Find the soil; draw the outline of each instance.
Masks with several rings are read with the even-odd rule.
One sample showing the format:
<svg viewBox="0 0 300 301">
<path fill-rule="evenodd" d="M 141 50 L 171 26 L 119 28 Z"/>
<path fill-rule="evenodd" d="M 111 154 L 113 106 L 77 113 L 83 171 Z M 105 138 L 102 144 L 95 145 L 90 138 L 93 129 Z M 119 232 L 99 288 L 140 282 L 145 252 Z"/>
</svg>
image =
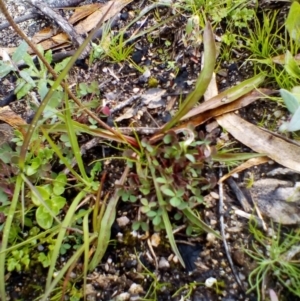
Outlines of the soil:
<svg viewBox="0 0 300 301">
<path fill-rule="evenodd" d="M 241 207 L 231 189 L 225 185 L 225 195 L 223 212 L 227 242 L 240 282 L 235 277 L 229 264 L 222 241 L 210 234 L 200 234 L 194 237 L 187 237 L 184 228 L 176 234 L 177 242 L 187 268 L 183 269 L 172 252 L 164 232 L 156 233 L 151 228 L 149 234 L 133 231 L 131 227 L 138 214 L 138 207 L 122 202 L 118 205 L 117 217 L 112 230 L 112 242 L 101 264 L 87 277 L 86 298 L 91 301 L 102 300 L 190 300 L 194 301 L 217 300 L 227 301 L 242 300 L 257 300 L 256 292 L 246 293 L 249 288 L 248 275 L 256 266 L 254 261 L 244 251 L 251 248 L 253 237 L 249 230 L 248 220 L 236 214 L 236 209 Z M 177 16 L 158 30 L 151 44 L 145 35 L 136 40 L 131 58 L 139 66 L 148 67 L 157 90 L 153 91 L 153 86 L 149 81 L 149 76 L 142 75 L 134 66 L 128 63 L 113 63 L 108 59 L 88 65 L 86 60 L 79 62 L 72 70 L 69 80 L 70 85 L 77 83 L 89 83 L 96 81 L 100 88 L 102 101 L 96 109 L 105 106 L 113 113 L 105 122 L 117 121 L 119 127 L 126 127 L 131 125 L 154 128 L 164 124 L 177 108 L 180 95 L 186 95 L 193 89 L 198 75 L 201 69 L 201 48 L 183 45 L 180 34 L 185 30 L 186 16 Z M 28 271 L 7 273 L 7 290 L 8 300 L 33 300 L 41 295 L 46 273 L 42 266 L 34 266 Z M 233 53 L 229 62 L 220 60 L 217 82 L 221 91 L 250 77 L 254 72 L 249 64 L 244 63 L 248 53 Z M 199 207 L 205 221 L 209 225 L 216 231 L 220 231 L 219 193 L 217 187 L 205 196 L 205 206 Z M 150 5 L 151 1 L 135 0 L 121 11 L 120 19 L 114 30 L 117 32 L 132 19 L 133 12 Z M 117 151 L 98 143 L 84 155 L 86 165 L 103 156 L 115 156 L 120 155 Z M 104 166 L 108 173 L 106 187 L 109 190 L 120 176 L 124 167 L 122 161 L 110 160 Z M 10 102 L 9 106 L 25 120 L 29 122 L 32 117 L 32 104 L 25 98 L 18 101 Z M 21 23 L 21 27 L 30 38 L 36 32 L 51 22 L 40 17 Z M 261 119 L 265 111 L 257 103 L 240 111 L 242 117 L 256 124 Z M 1 47 L 10 47 L 18 45 L 20 40 L 12 29 L 5 29 L 0 32 Z M 14 90 L 16 79 L 11 75 L 1 80 L 0 103 Z M 266 170 L 274 170 L 277 165 L 271 161 L 263 166 L 247 171 L 255 174 L 255 179 L 268 178 Z M 276 292 L 280 292 L 280 300 L 300 300 L 272 279 L 268 279 Z M 156 23 L 155 11 L 151 11 L 145 20 L 133 26 L 128 34 L 129 37 L 142 26 L 146 28 Z M 79 291 L 83 286 L 83 282 L 77 279 L 82 272 L 82 263 L 79 263 L 70 274 L 68 279 Z M 8 6 L 12 15 L 17 16 L 22 14 L 26 9 L 25 5 L 8 1 Z M 0 145 L 11 138 L 11 128 L 5 124 L 0 124 Z M 260 12 L 277 8 L 286 9 L 286 2 L 267 3 L 260 7 Z M 158 97 L 157 103 L 152 102 L 147 105 L 142 96 L 146 94 L 164 93 L 162 97 Z M 171 15 L 169 8 L 161 8 L 158 15 L 167 17 Z M 266 106 L 271 114 L 280 107 L 273 103 Z M 60 258 L 61 266 L 72 255 L 70 251 Z M 248 174 L 243 174 L 235 180 L 242 186 Z M 89 135 L 79 138 L 82 145 L 93 139 Z M 210 288 L 206 282 L 217 278 L 217 286 Z M 121 109 L 115 109 L 129 99 L 133 99 L 129 105 Z M 219 168 L 213 168 L 208 171 L 218 178 Z M 73 300 L 70 290 L 66 290 L 65 300 Z M 176 62 L 177 69 L 172 69 L 167 62 Z M 275 190 L 276 185 L 266 190 L 270 193 Z M 283 181 L 290 181 L 290 176 L 283 176 Z M 84 122 L 84 116 L 77 116 L 78 120 Z M 241 145 L 230 137 L 236 146 Z M 272 223 L 266 218 L 269 228 Z M 259 188 L 255 193 L 262 194 Z M 154 244 L 158 238 L 161 243 Z M 198 129 L 204 131 L 204 126 Z M 216 131 L 217 137 L 221 131 Z M 86 97 L 85 102 L 90 102 Z M 226 173 L 226 168 L 221 169 Z"/>
</svg>

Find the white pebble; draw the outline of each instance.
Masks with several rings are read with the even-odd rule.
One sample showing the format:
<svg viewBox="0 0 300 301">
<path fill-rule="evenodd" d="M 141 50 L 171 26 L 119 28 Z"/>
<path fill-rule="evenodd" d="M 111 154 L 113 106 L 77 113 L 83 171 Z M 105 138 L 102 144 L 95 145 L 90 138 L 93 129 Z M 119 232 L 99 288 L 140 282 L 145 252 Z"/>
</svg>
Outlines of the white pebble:
<svg viewBox="0 0 300 301">
<path fill-rule="evenodd" d="M 130 286 L 130 287 L 128 291 L 131 294 L 140 294 L 144 292 L 143 287 L 141 285 L 134 283 Z"/>
<path fill-rule="evenodd" d="M 208 233 L 206 237 L 206 239 L 209 243 L 213 243 L 214 242 L 216 237 L 215 236 L 213 233 Z"/>
<path fill-rule="evenodd" d="M 170 265 L 167 259 L 163 257 L 161 257 L 158 264 L 158 268 L 162 269 L 165 268 L 169 268 L 170 266 Z"/>
<path fill-rule="evenodd" d="M 211 288 L 217 281 L 217 279 L 212 277 L 211 277 L 207 279 L 206 278 L 205 285 L 206 287 Z"/>
<path fill-rule="evenodd" d="M 119 218 L 117 218 L 117 222 L 119 227 L 124 227 L 128 224 L 129 224 L 130 221 L 128 217 L 127 216 L 123 216 Z"/>
<path fill-rule="evenodd" d="M 161 239 L 159 234 L 158 233 L 154 233 L 151 237 L 151 245 L 155 247 L 157 247 L 160 243 Z"/>
</svg>

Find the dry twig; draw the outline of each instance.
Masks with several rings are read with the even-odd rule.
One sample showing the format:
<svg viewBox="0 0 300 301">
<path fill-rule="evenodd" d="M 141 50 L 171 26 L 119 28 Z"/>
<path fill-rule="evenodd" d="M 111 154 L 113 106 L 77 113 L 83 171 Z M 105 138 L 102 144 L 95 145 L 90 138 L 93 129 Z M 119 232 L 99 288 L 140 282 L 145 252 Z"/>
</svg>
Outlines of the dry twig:
<svg viewBox="0 0 300 301">
<path fill-rule="evenodd" d="M 218 184 L 219 188 L 219 204 L 220 224 L 220 229 L 224 247 L 228 262 L 236 280 L 241 289 L 244 291 L 244 288 L 242 283 L 239 277 L 232 260 L 230 253 L 229 247 L 227 243 L 225 233 L 223 209 L 224 204 L 223 199 L 223 184 L 221 183 Z M 220 169 L 220 177 L 222 177 L 222 172 Z"/>
</svg>

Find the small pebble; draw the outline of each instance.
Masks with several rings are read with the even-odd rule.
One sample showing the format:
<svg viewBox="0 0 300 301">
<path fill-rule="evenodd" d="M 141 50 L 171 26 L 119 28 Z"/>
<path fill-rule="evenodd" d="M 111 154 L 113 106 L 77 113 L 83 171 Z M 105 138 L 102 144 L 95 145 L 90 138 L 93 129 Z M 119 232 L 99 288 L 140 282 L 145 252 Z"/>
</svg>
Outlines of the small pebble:
<svg viewBox="0 0 300 301">
<path fill-rule="evenodd" d="M 133 88 L 133 93 L 137 94 L 140 90 L 139 88 Z"/>
<path fill-rule="evenodd" d="M 212 233 L 208 233 L 206 237 L 206 239 L 209 243 L 213 243 L 214 242 L 216 238 L 214 234 Z"/>
<path fill-rule="evenodd" d="M 155 247 L 159 247 L 158 246 L 160 243 L 161 239 L 159 234 L 158 233 L 154 233 L 151 237 L 151 245 Z"/>
<path fill-rule="evenodd" d="M 126 292 L 122 293 L 118 295 L 114 298 L 111 300 L 116 301 L 126 301 L 130 299 L 130 294 Z"/>
<path fill-rule="evenodd" d="M 134 283 L 130 286 L 130 287 L 128 291 L 130 294 L 137 295 L 143 293 L 144 291 L 142 286 L 138 284 Z"/>
<path fill-rule="evenodd" d="M 244 252 L 242 250 L 238 249 L 234 251 L 232 255 L 232 258 L 236 265 L 237 264 L 238 266 L 242 266 L 244 265 L 245 257 Z"/>
<path fill-rule="evenodd" d="M 119 227 L 124 227 L 130 223 L 130 221 L 128 217 L 126 216 L 122 216 L 119 218 L 117 218 L 117 222 Z"/>
<path fill-rule="evenodd" d="M 207 279 L 206 278 L 205 285 L 206 287 L 211 288 L 217 281 L 217 279 L 212 277 L 211 277 Z"/>
<path fill-rule="evenodd" d="M 161 269 L 169 268 L 170 266 L 170 265 L 167 259 L 163 257 L 161 257 L 158 264 L 158 268 Z"/>
<path fill-rule="evenodd" d="M 210 194 L 213 198 L 217 200 L 218 198 L 219 200 L 219 195 L 215 192 L 211 191 L 213 192 L 210 192 Z"/>
</svg>

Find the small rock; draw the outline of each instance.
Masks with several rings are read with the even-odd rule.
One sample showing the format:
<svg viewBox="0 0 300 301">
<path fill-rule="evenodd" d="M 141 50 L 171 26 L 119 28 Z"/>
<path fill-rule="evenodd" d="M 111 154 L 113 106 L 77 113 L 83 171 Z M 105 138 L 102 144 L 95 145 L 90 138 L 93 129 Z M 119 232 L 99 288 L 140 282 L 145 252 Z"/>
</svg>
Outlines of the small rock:
<svg viewBox="0 0 300 301">
<path fill-rule="evenodd" d="M 206 237 L 206 239 L 209 243 L 213 243 L 214 242 L 216 238 L 214 234 L 212 233 L 208 233 Z"/>
<path fill-rule="evenodd" d="M 167 259 L 163 257 L 161 257 L 158 264 L 158 268 L 161 269 L 165 269 L 170 267 L 170 265 Z"/>
<path fill-rule="evenodd" d="M 206 287 L 211 288 L 217 281 L 217 279 L 212 277 L 211 277 L 207 279 L 206 278 L 205 285 Z"/>
<path fill-rule="evenodd" d="M 238 249 L 234 251 L 232 256 L 233 260 L 236 264 L 240 266 L 244 266 L 245 256 L 243 251 L 239 249 Z"/>
<path fill-rule="evenodd" d="M 177 264 L 179 261 L 177 256 L 174 256 L 172 259 L 175 264 Z"/>
<path fill-rule="evenodd" d="M 155 247 L 159 247 L 158 246 L 160 243 L 161 239 L 159 234 L 158 233 L 154 233 L 151 237 L 151 245 Z"/>
<path fill-rule="evenodd" d="M 127 216 L 123 216 L 119 218 L 117 218 L 117 222 L 119 226 L 120 227 L 124 227 L 130 223 L 130 221 L 128 217 Z"/>
<path fill-rule="evenodd" d="M 130 294 L 137 295 L 143 293 L 144 291 L 142 286 L 138 284 L 134 283 L 130 286 L 130 287 L 128 291 Z"/>
<path fill-rule="evenodd" d="M 215 192 L 211 191 L 210 194 L 214 199 L 219 199 L 219 195 Z"/>
<path fill-rule="evenodd" d="M 126 301 L 130 299 L 130 294 L 126 292 L 125 292 L 123 293 L 122 293 L 118 295 L 111 300 L 115 301 Z"/>
<path fill-rule="evenodd" d="M 137 94 L 140 90 L 139 88 L 133 88 L 133 93 Z"/>
</svg>

